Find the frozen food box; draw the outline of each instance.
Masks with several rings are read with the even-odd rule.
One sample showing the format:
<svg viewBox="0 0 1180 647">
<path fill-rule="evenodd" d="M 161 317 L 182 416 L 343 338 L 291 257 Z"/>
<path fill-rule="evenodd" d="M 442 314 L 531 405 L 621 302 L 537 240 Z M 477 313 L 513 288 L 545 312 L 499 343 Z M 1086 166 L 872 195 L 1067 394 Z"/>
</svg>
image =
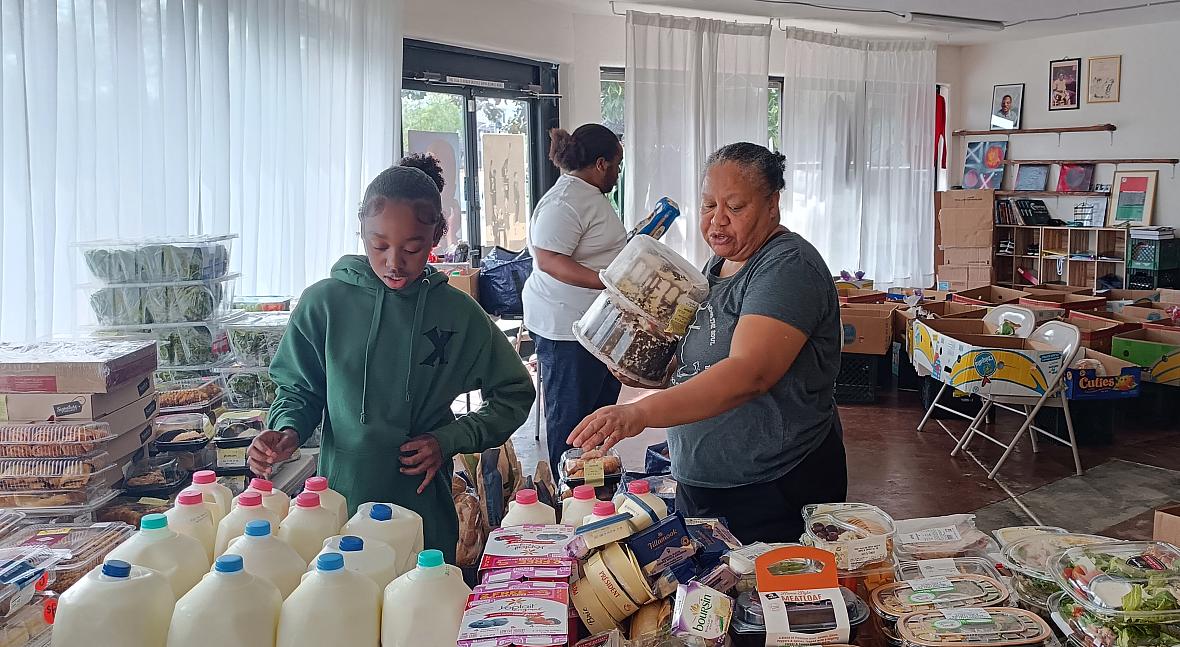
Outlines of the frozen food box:
<svg viewBox="0 0 1180 647">
<path fill-rule="evenodd" d="M 126 340 L 80 339 L 69 339 L 25 343 L 0 342 L 0 393 L 111 393 L 130 381 L 140 382 L 143 376 L 157 369 L 155 344 L 151 342 Z"/>
<path fill-rule="evenodd" d="M 602 273 L 601 278 L 608 289 L 636 308 L 653 321 L 658 329 L 675 336 L 683 335 L 695 317 L 698 308 L 706 299 L 709 289 L 708 281 L 698 269 L 670 248 L 649 236 L 639 235 L 631 239 L 617 257 Z"/>
<path fill-rule="evenodd" d="M 469 597 L 461 623 L 457 643 L 461 647 L 487 644 L 513 644 L 534 647 L 564 647 L 569 637 L 569 586 L 563 583 L 549 582 L 511 582 L 500 584 L 482 585 L 476 588 Z M 502 643 L 500 639 L 510 639 Z"/>
</svg>

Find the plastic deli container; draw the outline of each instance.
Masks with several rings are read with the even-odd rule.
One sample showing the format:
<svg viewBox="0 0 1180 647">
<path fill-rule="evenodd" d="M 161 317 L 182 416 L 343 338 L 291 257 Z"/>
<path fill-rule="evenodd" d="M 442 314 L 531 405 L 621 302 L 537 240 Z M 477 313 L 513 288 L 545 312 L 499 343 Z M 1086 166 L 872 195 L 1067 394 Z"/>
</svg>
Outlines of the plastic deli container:
<svg viewBox="0 0 1180 647">
<path fill-rule="evenodd" d="M 580 320 L 574 324 L 573 332 L 577 340 L 593 355 L 619 373 L 643 385 L 657 387 L 663 384 L 678 344 L 674 337 L 664 334 L 657 324 L 625 305 L 621 307 L 610 299 L 607 292 L 600 294 Z"/>
<path fill-rule="evenodd" d="M 77 244 L 82 251 L 84 262 L 96 280 L 109 284 L 123 284 L 143 282 L 176 282 L 210 280 L 224 277 L 228 272 L 233 240 L 237 238 L 236 234 L 211 236 L 191 236 L 134 240 L 101 240 Z"/>
<path fill-rule="evenodd" d="M 224 398 L 224 387 L 220 376 L 200 379 L 189 379 L 157 384 L 159 410 L 161 414 L 182 413 L 200 413 L 208 416 L 213 413 Z"/>
<path fill-rule="evenodd" d="M 897 569 L 898 580 L 905 581 L 941 576 L 949 576 L 957 574 L 966 575 L 976 575 L 990 578 L 997 581 L 1003 581 L 999 572 L 991 559 L 980 557 L 959 557 L 955 558 L 899 562 Z"/>
<path fill-rule="evenodd" d="M 234 298 L 232 305 L 233 309 L 251 312 L 263 312 L 290 311 L 293 299 L 288 296 L 238 296 Z"/>
<path fill-rule="evenodd" d="M 182 323 L 108 327 L 95 332 L 98 336 L 115 336 L 156 341 L 159 366 L 163 368 L 178 368 L 196 371 L 201 367 L 214 366 L 229 354 L 230 350 L 224 329 L 219 321 L 200 321 Z"/>
<path fill-rule="evenodd" d="M 216 470 L 247 470 L 247 450 L 253 439 L 266 428 L 266 412 L 259 410 L 248 411 L 235 411 L 224 414 L 217 421 L 213 443 L 216 450 Z"/>
<path fill-rule="evenodd" d="M 268 366 L 277 350 L 282 337 L 289 323 L 290 312 L 249 312 L 240 315 L 226 322 L 227 333 L 230 346 L 238 360 L 243 366 Z"/>
<path fill-rule="evenodd" d="M 217 372 L 223 376 L 226 388 L 226 398 L 230 407 L 237 409 L 269 408 L 276 396 L 276 386 L 265 367 L 236 367 L 217 368 Z"/>
<path fill-rule="evenodd" d="M 30 518 L 76 518 L 93 512 L 117 496 L 118 492 L 112 489 L 110 483 L 98 482 L 81 489 L 43 489 L 16 491 L 0 491 L 0 507 L 19 509 Z M 111 469 L 109 480 L 116 480 L 122 473 Z"/>
<path fill-rule="evenodd" d="M 0 618 L 8 619 L 29 602 L 35 591 L 44 589 L 55 580 L 54 566 L 62 559 L 59 554 L 47 548 L 32 546 L 0 548 Z"/>
<path fill-rule="evenodd" d="M 732 635 L 735 647 L 761 647 L 766 644 L 765 620 L 760 600 L 756 592 L 748 591 L 738 595 L 732 622 Z M 807 605 L 793 605 L 790 610 L 798 611 L 802 620 L 798 624 L 791 622 L 792 631 L 807 633 L 817 633 L 835 628 L 834 619 L 829 622 L 823 617 L 825 610 L 821 605 L 813 605 L 815 609 L 809 609 Z M 870 616 L 869 608 L 860 598 L 846 588 L 841 588 L 850 624 L 850 642 L 855 640 L 858 629 Z"/>
<path fill-rule="evenodd" d="M 59 594 L 78 581 L 103 560 L 109 552 L 132 535 L 135 531 L 132 526 L 122 523 L 98 523 L 94 524 L 54 524 L 36 525 L 25 528 L 4 543 L 4 547 L 40 547 L 52 549 L 62 556 L 62 560 L 55 566 L 56 580 L 47 588 Z"/>
<path fill-rule="evenodd" d="M 912 647 L 942 647 L 967 644 L 983 647 L 1016 647 L 1024 645 L 1039 645 L 1053 638 L 1052 630 L 1045 621 L 1033 613 L 1019 609 L 999 607 L 987 609 L 961 609 L 955 614 L 944 610 L 914 612 L 901 617 L 897 623 L 898 634 L 905 645 Z"/>
<path fill-rule="evenodd" d="M 859 503 L 835 503 L 804 506 L 803 511 L 805 526 L 804 543 L 833 553 L 836 557 L 837 568 L 842 571 L 855 571 L 866 567 L 871 568 L 887 563 L 891 565 L 894 546 L 895 522 L 889 515 L 875 506 Z"/>
<path fill-rule="evenodd" d="M 1049 607 L 1055 621 L 1069 637 L 1070 643 L 1090 647 L 1173 647 L 1180 644 L 1180 623 L 1154 623 L 1131 619 L 1118 615 L 1105 615 L 1093 613 L 1065 592 L 1059 592 L 1049 599 Z"/>
<path fill-rule="evenodd" d="M 992 538 L 975 527 L 975 515 L 965 514 L 957 514 L 943 517 L 900 521 L 896 522 L 895 550 L 898 560 L 923 560 L 987 555 L 1000 550 Z"/>
<path fill-rule="evenodd" d="M 100 286 L 90 285 L 79 286 L 99 326 L 131 326 L 149 324 L 195 322 L 207 321 L 226 314 L 230 311 L 235 281 L 241 274 L 233 273 L 215 279 L 162 283 L 158 282 Z"/>
<path fill-rule="evenodd" d="M 1119 542 L 1071 548 L 1053 560 L 1053 575 L 1058 585 L 1088 612 L 1123 620 L 1155 623 L 1180 623 L 1180 604 L 1176 601 L 1180 593 L 1180 551 L 1173 545 L 1161 542 Z"/>
<path fill-rule="evenodd" d="M 888 625 L 893 625 L 905 614 L 921 611 L 975 607 L 994 607 L 1003 605 L 1009 598 L 1008 590 L 1000 581 L 985 577 L 972 575 L 957 575 L 948 577 L 931 578 L 896 583 L 878 588 L 872 592 L 870 605 L 876 614 Z"/>
<path fill-rule="evenodd" d="M 1071 548 L 1088 545 L 1113 542 L 1109 538 L 1092 535 L 1037 533 L 1009 544 L 1003 551 L 1004 564 L 1012 573 L 1012 585 L 1025 600 L 1039 606 L 1048 606 L 1048 598 L 1061 589 L 1057 583 L 1052 572 L 1054 568 L 1052 561 L 1061 553 Z"/>
<path fill-rule="evenodd" d="M 0 621 L 0 647 L 46 647 L 50 646 L 51 622 L 56 614 L 57 602 L 56 594 L 49 592 L 36 594 L 16 612 Z"/>
<path fill-rule="evenodd" d="M 128 524 L 135 528 L 140 526 L 143 517 L 149 514 L 164 514 L 172 507 L 166 499 L 147 497 L 133 497 L 119 496 L 100 509 L 96 514 L 96 521 L 103 522 L 119 522 Z"/>
<path fill-rule="evenodd" d="M 558 471 L 563 489 L 569 491 L 581 485 L 590 485 L 596 488 L 596 499 L 609 499 L 613 497 L 621 481 L 623 472 L 621 459 L 613 448 L 604 453 L 599 450 L 593 450 L 586 452 L 579 448 L 571 448 L 562 454 L 561 461 Z M 602 480 L 596 479 L 597 471 L 594 465 L 597 461 L 602 467 Z M 591 462 L 591 470 L 587 472 L 587 462 Z"/>
<path fill-rule="evenodd" d="M 69 421 L 22 424 L 0 423 L 0 458 L 62 458 L 83 456 L 104 448 L 106 444 L 116 437 L 111 432 L 108 424 L 95 422 L 76 422 Z"/>
<path fill-rule="evenodd" d="M 156 432 L 156 438 L 155 445 L 159 451 L 173 452 L 178 451 L 196 451 L 204 448 L 210 441 L 214 432 L 214 427 L 204 414 L 187 413 L 185 414 L 172 414 L 157 417 L 154 423 Z"/>
<path fill-rule="evenodd" d="M 167 498 L 187 484 L 189 480 L 189 471 L 181 468 L 177 459 L 170 456 L 157 456 L 134 462 L 129 468 L 123 483 L 123 488 L 127 495 L 140 497 Z"/>
<path fill-rule="evenodd" d="M 704 275 L 689 262 L 665 245 L 645 234 L 633 238 L 600 276 L 608 289 L 635 306 L 657 323 L 660 329 L 672 335 L 683 335 L 695 317 L 698 307 L 708 296 L 709 286 Z"/>
<path fill-rule="evenodd" d="M 0 541 L 15 531 L 26 523 L 26 514 L 20 511 L 0 508 Z"/>
<path fill-rule="evenodd" d="M 1068 534 L 1067 530 L 1063 528 L 1051 526 L 1014 526 L 995 530 L 992 534 L 1002 549 L 1014 542 L 1027 537 L 1039 534 Z"/>
<path fill-rule="evenodd" d="M 68 458 L 36 459 L 0 459 L 0 492 L 16 492 L 46 490 L 81 490 L 93 483 L 104 482 L 116 468 L 109 454 L 101 451 L 83 456 Z"/>
</svg>

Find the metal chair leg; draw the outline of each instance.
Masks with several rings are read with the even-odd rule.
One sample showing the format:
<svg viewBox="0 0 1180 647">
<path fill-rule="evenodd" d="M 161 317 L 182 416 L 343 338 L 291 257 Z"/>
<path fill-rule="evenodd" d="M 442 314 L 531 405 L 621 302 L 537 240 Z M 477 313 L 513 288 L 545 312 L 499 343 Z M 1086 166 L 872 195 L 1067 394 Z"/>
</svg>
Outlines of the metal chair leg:
<svg viewBox="0 0 1180 647">
<path fill-rule="evenodd" d="M 1032 450 L 1034 454 L 1039 453 L 1038 434 L 1037 429 L 1030 429 L 1030 439 Z M 1027 404 L 1022 405 L 1026 418 L 1029 418 L 1029 409 Z"/>
<path fill-rule="evenodd" d="M 965 451 L 968 444 L 973 437 L 977 432 L 979 426 L 992 406 L 992 401 L 984 397 L 980 410 L 972 420 L 967 429 L 961 437 L 952 451 L 950 456 L 956 456 L 961 451 Z"/>
<path fill-rule="evenodd" d="M 1024 422 L 1015 436 L 1007 447 L 1004 453 L 988 475 L 989 480 L 994 480 L 995 476 L 1004 463 L 1018 444 L 1022 435 L 1030 430 L 1034 418 L 1044 405 L 1050 394 L 1046 393 L 1038 401 L 1031 414 L 1027 415 Z"/>
<path fill-rule="evenodd" d="M 947 383 L 943 382 L 941 387 L 933 402 L 919 424 L 916 431 L 921 432 L 929 420 L 937 406 L 943 394 L 948 387 Z"/>
<path fill-rule="evenodd" d="M 1063 391 L 1059 396 L 1062 402 L 1063 414 L 1065 418 L 1072 452 L 1075 464 L 1076 476 L 1082 476 L 1083 470 L 1080 458 L 1078 445 L 1072 420 L 1071 412 L 1069 407 L 1068 400 Z"/>
</svg>

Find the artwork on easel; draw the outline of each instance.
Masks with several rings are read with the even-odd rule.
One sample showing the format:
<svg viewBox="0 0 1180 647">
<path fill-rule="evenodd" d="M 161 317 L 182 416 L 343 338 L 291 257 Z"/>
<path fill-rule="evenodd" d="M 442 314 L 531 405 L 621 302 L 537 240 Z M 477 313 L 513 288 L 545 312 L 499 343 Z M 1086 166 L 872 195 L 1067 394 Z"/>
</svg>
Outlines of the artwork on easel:
<svg viewBox="0 0 1180 647">
<path fill-rule="evenodd" d="M 977 141 L 968 143 L 965 159 L 963 177 L 963 189 L 1001 189 L 1005 168 L 1004 162 L 1007 148 L 1007 141 Z"/>
</svg>

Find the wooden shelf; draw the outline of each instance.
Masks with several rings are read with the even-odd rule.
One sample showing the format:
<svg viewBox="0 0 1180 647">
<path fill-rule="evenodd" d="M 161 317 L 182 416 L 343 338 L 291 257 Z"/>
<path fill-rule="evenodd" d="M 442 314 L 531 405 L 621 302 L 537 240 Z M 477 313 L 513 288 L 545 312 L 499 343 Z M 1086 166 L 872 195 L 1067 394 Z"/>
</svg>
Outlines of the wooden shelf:
<svg viewBox="0 0 1180 647">
<path fill-rule="evenodd" d="M 1055 160 L 1005 160 L 1004 165 L 1039 164 L 1045 165 L 1080 164 L 1113 164 L 1117 165 L 1124 164 L 1180 164 L 1180 159 L 1172 158 L 1108 158 L 1106 159 L 1070 160 L 1057 159 Z"/>
<path fill-rule="evenodd" d="M 1110 193 L 1089 191 L 1082 192 L 1078 191 L 1069 192 L 1053 191 L 1033 191 L 1011 190 L 998 190 L 994 192 L 996 197 L 1020 197 L 1029 198 L 1052 197 L 1109 197 Z"/>
<path fill-rule="evenodd" d="M 953 132 L 953 136 L 982 136 L 989 135 L 1004 136 L 1028 134 L 1040 134 L 1086 132 L 1113 132 L 1118 128 L 1110 123 L 1087 126 L 1030 128 L 1008 130 L 957 130 Z"/>
</svg>

